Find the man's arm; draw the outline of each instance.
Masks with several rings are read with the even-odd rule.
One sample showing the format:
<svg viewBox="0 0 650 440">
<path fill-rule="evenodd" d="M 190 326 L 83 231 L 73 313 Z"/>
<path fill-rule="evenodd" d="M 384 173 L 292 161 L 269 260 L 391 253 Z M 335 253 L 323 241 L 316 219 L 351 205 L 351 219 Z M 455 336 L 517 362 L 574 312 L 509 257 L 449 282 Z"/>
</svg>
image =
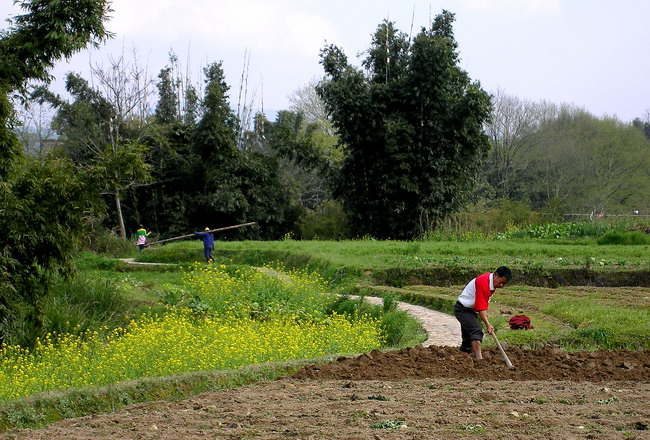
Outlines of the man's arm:
<svg viewBox="0 0 650 440">
<path fill-rule="evenodd" d="M 486 329 L 489 334 L 493 334 L 494 330 L 493 326 L 489 323 L 488 319 L 487 310 L 482 310 L 477 312 L 480 318 L 483 322 L 485 325 Z"/>
</svg>

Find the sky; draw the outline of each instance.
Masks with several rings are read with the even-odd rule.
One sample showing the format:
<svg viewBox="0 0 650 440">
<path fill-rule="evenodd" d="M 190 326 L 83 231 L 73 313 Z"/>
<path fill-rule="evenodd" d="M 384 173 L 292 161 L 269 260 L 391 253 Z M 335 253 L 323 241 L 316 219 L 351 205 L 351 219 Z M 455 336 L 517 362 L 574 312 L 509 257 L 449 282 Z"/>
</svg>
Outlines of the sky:
<svg viewBox="0 0 650 440">
<path fill-rule="evenodd" d="M 647 117 L 650 110 L 650 60 L 648 56 L 650 0 L 258 0 L 114 0 L 108 28 L 116 36 L 99 50 L 87 50 L 57 64 L 53 72 L 56 79 L 51 88 L 63 94 L 63 78 L 67 72 L 77 72 L 88 78 L 89 65 L 109 66 L 108 57 L 117 58 L 123 53 L 128 60 L 135 49 L 142 65 L 154 79 L 160 70 L 169 64 L 169 52 L 174 52 L 194 84 L 203 83 L 202 69 L 209 63 L 222 61 L 232 103 L 236 106 L 244 71 L 248 100 L 255 110 L 264 110 L 267 114 L 290 107 L 290 95 L 323 76 L 319 53 L 326 44 L 334 44 L 343 49 L 351 63 L 360 67 L 360 54 L 370 46 L 372 35 L 382 21 L 388 18 L 401 31 L 414 35 L 444 9 L 455 14 L 454 31 L 460 55 L 460 66 L 489 93 L 499 90 L 524 100 L 571 104 L 585 109 L 598 117 L 613 116 L 625 122 Z M 11 0 L 0 0 L 0 17 L 6 18 L 21 13 Z"/>
</svg>

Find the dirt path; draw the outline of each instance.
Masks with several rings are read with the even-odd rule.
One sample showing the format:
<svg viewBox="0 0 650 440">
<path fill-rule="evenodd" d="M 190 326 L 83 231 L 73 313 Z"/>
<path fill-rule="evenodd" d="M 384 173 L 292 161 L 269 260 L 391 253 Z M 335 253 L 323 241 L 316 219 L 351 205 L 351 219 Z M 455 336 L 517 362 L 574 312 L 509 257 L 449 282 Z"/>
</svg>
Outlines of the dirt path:
<svg viewBox="0 0 650 440">
<path fill-rule="evenodd" d="M 138 262 L 133 258 L 119 258 L 119 260 L 131 265 L 139 265 L 160 266 L 170 266 L 174 264 L 165 263 L 145 262 Z"/>
</svg>

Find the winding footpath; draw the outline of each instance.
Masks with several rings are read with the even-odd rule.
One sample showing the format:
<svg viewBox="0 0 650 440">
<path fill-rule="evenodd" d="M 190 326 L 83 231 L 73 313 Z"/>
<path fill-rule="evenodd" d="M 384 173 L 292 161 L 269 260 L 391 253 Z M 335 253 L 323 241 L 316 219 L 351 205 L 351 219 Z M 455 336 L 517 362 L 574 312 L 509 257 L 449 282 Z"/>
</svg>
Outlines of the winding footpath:
<svg viewBox="0 0 650 440">
<path fill-rule="evenodd" d="M 459 346 L 461 339 L 460 325 L 454 316 L 441 312 L 429 309 L 425 307 L 397 301 L 397 308 L 410 314 L 418 320 L 428 335 L 428 339 L 421 344 L 425 347 L 431 345 L 442 346 Z M 378 297 L 370 297 L 364 296 L 363 298 L 370 303 L 376 305 L 383 305 L 383 299 Z"/>
</svg>

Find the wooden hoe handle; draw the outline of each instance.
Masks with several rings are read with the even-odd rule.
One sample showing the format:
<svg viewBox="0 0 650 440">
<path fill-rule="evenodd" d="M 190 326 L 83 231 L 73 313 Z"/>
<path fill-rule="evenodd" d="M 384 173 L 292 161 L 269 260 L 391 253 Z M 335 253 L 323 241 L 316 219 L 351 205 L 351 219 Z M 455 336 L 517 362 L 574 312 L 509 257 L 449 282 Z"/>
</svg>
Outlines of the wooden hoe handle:
<svg viewBox="0 0 650 440">
<path fill-rule="evenodd" d="M 506 353 L 503 348 L 498 339 L 495 332 L 493 330 L 492 335 L 501 354 L 508 368 L 514 368 Z"/>
</svg>

